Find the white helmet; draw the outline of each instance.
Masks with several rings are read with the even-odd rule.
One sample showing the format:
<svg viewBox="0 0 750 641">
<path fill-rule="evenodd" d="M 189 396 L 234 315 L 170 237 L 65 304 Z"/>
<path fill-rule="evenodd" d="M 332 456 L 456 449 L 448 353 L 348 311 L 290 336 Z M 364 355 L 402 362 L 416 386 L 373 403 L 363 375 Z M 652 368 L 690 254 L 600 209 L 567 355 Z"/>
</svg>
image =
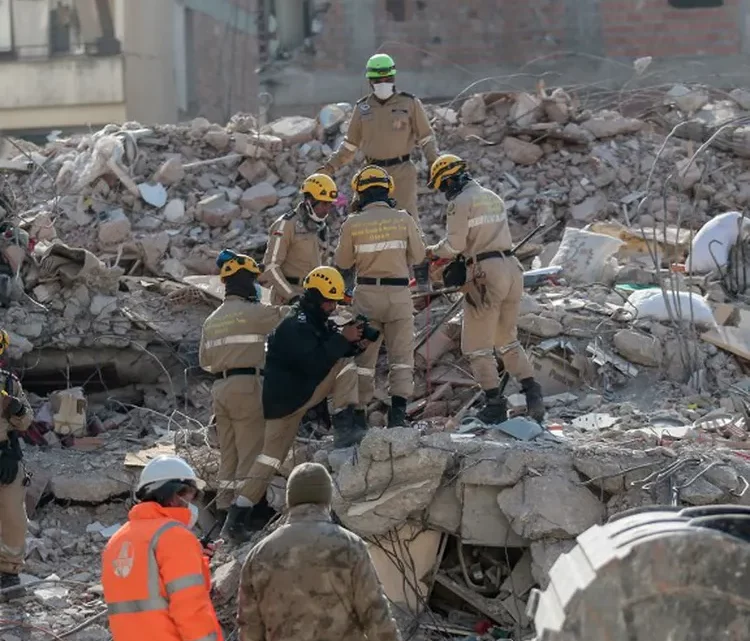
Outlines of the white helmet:
<svg viewBox="0 0 750 641">
<path fill-rule="evenodd" d="M 190 465 L 181 458 L 176 456 L 172 456 L 163 455 L 155 458 L 148 463 L 142 470 L 136 489 L 136 495 L 149 485 L 149 490 L 155 490 L 170 481 L 182 481 L 198 485 L 199 480 Z"/>
</svg>

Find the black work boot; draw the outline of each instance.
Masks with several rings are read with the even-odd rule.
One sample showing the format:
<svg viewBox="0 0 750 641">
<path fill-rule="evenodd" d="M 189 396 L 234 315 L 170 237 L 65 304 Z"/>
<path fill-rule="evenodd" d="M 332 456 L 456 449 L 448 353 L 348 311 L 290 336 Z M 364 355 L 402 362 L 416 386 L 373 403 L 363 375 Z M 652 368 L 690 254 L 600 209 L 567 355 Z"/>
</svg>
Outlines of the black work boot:
<svg viewBox="0 0 750 641">
<path fill-rule="evenodd" d="M 391 396 L 391 406 L 388 412 L 388 427 L 403 427 L 407 426 L 407 418 L 406 414 L 407 402 L 405 398 L 398 396 Z"/>
<path fill-rule="evenodd" d="M 486 424 L 498 424 L 507 421 L 508 417 L 507 410 L 507 398 L 501 394 L 498 388 L 493 389 L 485 390 L 486 400 L 484 407 L 477 413 L 477 418 Z"/>
<path fill-rule="evenodd" d="M 26 595 L 26 590 L 21 585 L 20 576 L 17 574 L 2 572 L 0 575 L 0 601 L 8 601 L 20 598 Z"/>
<path fill-rule="evenodd" d="M 545 409 L 541 385 L 531 377 L 519 381 L 521 382 L 522 390 L 526 397 L 527 411 L 528 415 L 534 420 L 541 423 L 545 416 Z"/>
<path fill-rule="evenodd" d="M 365 409 L 354 409 L 354 425 L 357 430 L 362 431 L 366 431 L 368 427 L 367 422 L 367 417 Z"/>
<path fill-rule="evenodd" d="M 366 428 L 362 429 L 355 424 L 355 407 L 351 405 L 332 415 L 332 421 L 334 433 L 334 449 L 340 449 L 354 446 L 360 443 L 366 432 Z"/>
<path fill-rule="evenodd" d="M 247 525 L 250 521 L 252 511 L 253 507 L 242 507 L 232 504 L 227 512 L 227 516 L 220 533 L 220 537 L 233 543 L 240 544 L 249 541 L 253 534 Z"/>
</svg>

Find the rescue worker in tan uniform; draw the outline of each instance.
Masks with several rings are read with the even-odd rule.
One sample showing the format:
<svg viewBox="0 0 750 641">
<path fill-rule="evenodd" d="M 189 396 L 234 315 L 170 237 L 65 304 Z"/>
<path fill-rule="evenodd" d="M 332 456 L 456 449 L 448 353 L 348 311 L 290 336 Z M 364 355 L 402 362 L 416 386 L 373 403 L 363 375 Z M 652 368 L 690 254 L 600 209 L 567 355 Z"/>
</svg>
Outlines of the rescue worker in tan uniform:
<svg viewBox="0 0 750 641">
<path fill-rule="evenodd" d="M 26 592 L 20 587 L 20 572 L 24 564 L 25 543 L 27 531 L 27 518 L 25 508 L 25 487 L 28 483 L 22 460 L 22 453 L 19 440 L 19 433 L 28 430 L 33 418 L 33 413 L 19 380 L 9 371 L 0 368 L 0 591 L 0 602 L 22 597 Z M 9 346 L 9 336 L 4 330 L 0 330 L 0 357 Z"/>
<path fill-rule="evenodd" d="M 395 184 L 393 196 L 399 209 L 406 209 L 418 223 L 417 190 L 417 170 L 409 158 L 415 146 L 420 146 L 429 164 L 439 157 L 435 135 L 421 101 L 410 93 L 395 91 L 396 66 L 393 60 L 388 54 L 376 54 L 368 60 L 366 72 L 372 91 L 356 103 L 345 138 L 339 147 L 319 170 L 332 175 L 339 169 L 352 161 L 358 149 L 362 151 L 368 165 L 375 165 L 387 169 Z"/>
<path fill-rule="evenodd" d="M 324 253 L 328 243 L 326 220 L 338 195 L 338 190 L 332 178 L 325 174 L 317 173 L 306 178 L 300 189 L 303 199 L 295 208 L 274 221 L 269 230 L 269 239 L 264 258 L 265 270 L 259 280 L 260 284 L 271 288 L 271 303 L 276 304 L 293 304 L 302 293 L 301 283 L 305 276 L 316 267 L 324 263 Z"/>
<path fill-rule="evenodd" d="M 500 392 L 496 356 L 500 358 L 506 370 L 518 380 L 526 397 L 528 414 L 540 423 L 545 414 L 541 386 L 533 379 L 533 371 L 526 354 L 517 337 L 517 323 L 523 288 L 523 271 L 519 262 L 511 255 L 512 241 L 504 202 L 499 196 L 472 179 L 463 160 L 456 155 L 441 155 L 431 168 L 429 186 L 442 192 L 448 200 L 446 230 L 446 237 L 437 244 L 427 248 L 428 257 L 466 259 L 467 274 L 464 300 L 461 344 L 462 352 L 469 358 L 473 374 L 485 392 L 487 402 L 477 416 L 486 423 L 497 423 L 507 420 L 507 400 Z"/>
<path fill-rule="evenodd" d="M 304 293 L 291 312 L 269 336 L 262 397 L 265 420 L 265 434 L 262 452 L 258 455 L 236 502 L 228 514 L 227 523 L 232 523 L 237 538 L 250 538 L 252 532 L 243 524 L 252 521 L 256 507 L 266 494 L 268 484 L 281 466 L 294 443 L 301 420 L 308 410 L 332 395 L 332 418 L 338 447 L 349 447 L 365 434 L 356 434 L 352 427 L 353 410 L 356 403 L 356 379 L 352 377 L 342 378 L 341 373 L 357 369 L 352 358 L 368 346 L 362 339 L 364 328 L 363 323 L 353 322 L 339 328 L 329 319 L 345 296 L 345 285 L 342 275 L 333 267 L 321 266 L 311 271 L 303 281 Z M 337 379 L 347 381 L 347 386 L 337 385 Z"/>
<path fill-rule="evenodd" d="M 352 181 L 352 190 L 355 195 L 354 213 L 349 216 L 342 226 L 338 245 L 335 252 L 334 263 L 341 270 L 356 269 L 356 286 L 353 297 L 353 311 L 366 317 L 372 327 L 380 331 L 380 336 L 356 359 L 358 378 L 358 407 L 355 413 L 355 423 L 359 428 L 366 427 L 365 410 L 375 393 L 375 369 L 381 342 L 385 340 L 389 364 L 389 390 L 391 397 L 391 406 L 388 415 L 388 427 L 406 426 L 406 404 L 414 389 L 414 310 L 409 287 L 409 268 L 425 261 L 425 246 L 416 222 L 406 211 L 397 209 L 392 197 L 395 182 L 383 168 L 368 165 L 355 175 Z"/>
<path fill-rule="evenodd" d="M 255 459 L 262 449 L 264 434 L 264 424 L 262 400 L 262 382 L 266 337 L 277 325 L 291 308 L 262 304 L 256 280 L 261 271 L 251 257 L 224 250 L 217 259 L 221 278 L 225 286 L 225 301 L 205 321 L 202 332 L 199 357 L 201 368 L 217 377 L 211 390 L 220 450 L 219 489 L 216 501 L 217 508 L 223 511 L 230 507 L 240 486 L 245 482 Z"/>
</svg>

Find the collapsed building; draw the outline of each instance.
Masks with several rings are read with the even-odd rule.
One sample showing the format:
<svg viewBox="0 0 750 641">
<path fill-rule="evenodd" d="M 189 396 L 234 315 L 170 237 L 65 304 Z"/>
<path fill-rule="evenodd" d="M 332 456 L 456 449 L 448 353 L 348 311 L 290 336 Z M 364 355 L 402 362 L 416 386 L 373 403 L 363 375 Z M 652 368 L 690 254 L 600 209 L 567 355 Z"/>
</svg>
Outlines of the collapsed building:
<svg viewBox="0 0 750 641">
<path fill-rule="evenodd" d="M 578 96 L 562 89 L 472 95 L 461 103 L 429 107 L 441 147 L 466 157 L 477 180 L 505 197 L 514 239 L 540 225 L 563 224 L 527 245 L 519 256 L 528 270 L 553 266 L 552 276 L 528 280 L 518 329 L 546 395 L 546 430 L 526 419 L 514 381 L 508 389 L 512 420 L 489 428 L 472 419 L 471 410 L 481 394 L 459 349 L 460 321 L 454 295 L 419 304 L 416 391 L 408 410 L 413 427 L 384 430 L 386 392 L 379 390 L 369 410 L 370 431 L 357 450 L 334 450 L 326 434 L 300 437 L 268 491 L 268 501 L 281 511 L 285 478 L 299 461 L 323 462 L 335 475 L 335 513 L 344 525 L 365 538 L 405 634 L 523 638 L 531 626 L 525 609 L 532 587 L 546 587 L 551 566 L 586 530 L 629 508 L 655 504 L 700 506 L 750 501 L 748 416 L 750 345 L 743 210 L 750 197 L 750 140 L 746 124 L 750 98 L 742 89 L 720 97 L 703 88 L 677 86 L 646 96 Z M 224 246 L 261 256 L 269 224 L 293 203 L 300 183 L 342 139 L 351 105 L 335 104 L 322 109 L 317 119 L 289 117 L 261 127 L 250 114 L 238 114 L 224 128 L 201 119 L 179 125 L 112 125 L 91 135 L 54 140 L 42 148 L 11 139 L 3 163 L 4 256 L 13 278 L 2 320 L 11 337 L 11 362 L 30 394 L 36 422 L 24 449 L 33 477 L 26 505 L 32 520 L 28 545 L 26 627 L 0 629 L 4 641 L 50 636 L 97 641 L 108 638 L 97 569 L 100 548 L 125 517 L 133 481 L 146 461 L 163 452 L 181 454 L 213 489 L 219 457 L 210 426 L 210 381 L 197 366 L 201 323 L 222 298 L 214 260 Z M 215 556 L 214 595 L 224 621 L 231 630 L 240 565 L 249 546 Z M 419 196 L 423 231 L 433 241 L 443 232 L 443 199 L 424 188 Z M 332 246 L 347 203 L 343 196 L 332 227 Z M 345 194 L 351 168 L 337 177 Z M 212 529 L 210 510 L 204 510 L 201 527 Z"/>
</svg>

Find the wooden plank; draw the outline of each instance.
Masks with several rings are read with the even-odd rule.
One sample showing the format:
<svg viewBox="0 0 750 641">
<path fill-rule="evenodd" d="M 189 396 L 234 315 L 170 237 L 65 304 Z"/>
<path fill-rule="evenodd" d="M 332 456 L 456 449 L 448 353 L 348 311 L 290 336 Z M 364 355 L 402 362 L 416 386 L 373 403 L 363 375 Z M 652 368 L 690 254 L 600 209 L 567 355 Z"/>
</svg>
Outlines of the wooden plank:
<svg viewBox="0 0 750 641">
<path fill-rule="evenodd" d="M 729 327 L 723 326 L 701 334 L 701 339 L 717 347 L 733 354 L 745 360 L 750 361 L 750 330 L 734 327 Z"/>
</svg>

